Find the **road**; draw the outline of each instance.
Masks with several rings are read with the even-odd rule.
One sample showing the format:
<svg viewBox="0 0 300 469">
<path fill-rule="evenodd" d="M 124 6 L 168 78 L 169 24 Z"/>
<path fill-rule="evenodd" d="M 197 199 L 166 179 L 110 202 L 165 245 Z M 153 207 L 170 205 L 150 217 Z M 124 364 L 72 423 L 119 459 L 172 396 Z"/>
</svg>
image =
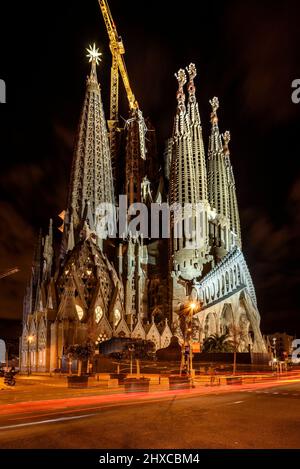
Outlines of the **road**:
<svg viewBox="0 0 300 469">
<path fill-rule="evenodd" d="M 260 448 L 300 448 L 300 382 L 282 383 L 275 382 L 265 385 L 234 388 L 228 392 L 222 389 L 203 394 L 183 392 L 171 392 L 157 393 L 154 400 L 140 394 L 138 398 L 119 395 L 104 398 L 100 401 L 90 396 L 79 398 L 73 403 L 60 400 L 44 401 L 41 406 L 36 403 L 15 404 L 11 406 L 3 406 L 0 412 L 0 448 L 90 448 L 106 449 L 119 448 L 125 449 L 146 448 L 225 448 L 249 449 Z"/>
</svg>

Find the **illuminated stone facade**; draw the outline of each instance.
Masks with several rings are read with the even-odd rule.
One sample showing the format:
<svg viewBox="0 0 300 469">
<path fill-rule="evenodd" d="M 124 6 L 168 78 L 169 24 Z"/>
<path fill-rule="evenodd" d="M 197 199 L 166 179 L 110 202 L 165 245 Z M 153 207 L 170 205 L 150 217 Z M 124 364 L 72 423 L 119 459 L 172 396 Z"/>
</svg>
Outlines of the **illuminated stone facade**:
<svg viewBox="0 0 300 469">
<path fill-rule="evenodd" d="M 165 178 L 153 170 L 155 135 L 150 123 L 147 129 L 140 111 L 133 112 L 125 125 L 123 153 L 124 175 L 119 167 L 119 182 L 114 181 L 106 123 L 94 58 L 87 82 L 86 91 L 73 158 L 67 207 L 61 215 L 63 220 L 62 237 L 59 250 L 53 248 L 52 220 L 46 237 L 39 236 L 33 260 L 31 278 L 25 294 L 23 313 L 23 332 L 20 345 L 22 370 L 26 370 L 30 366 L 32 371 L 51 371 L 66 366 L 66 347 L 75 344 L 82 344 L 89 340 L 96 344 L 114 337 L 130 337 L 151 340 L 157 349 L 167 347 L 173 334 L 178 334 L 178 313 L 184 305 L 197 300 L 201 307 L 194 317 L 197 324 L 194 340 L 200 342 L 213 333 L 231 332 L 232 326 L 238 326 L 240 331 L 239 351 L 266 352 L 260 329 L 260 321 L 252 280 L 241 250 L 241 234 L 234 179 L 228 145 L 231 136 L 226 132 L 223 137 L 219 133 L 217 116 L 218 100 L 213 97 L 211 118 L 212 128 L 206 162 L 201 123 L 194 83 L 196 68 L 192 63 L 187 69 L 189 81 L 183 69 L 178 72 L 177 108 L 172 138 L 168 140 L 166 169 L 169 173 L 169 192 L 165 191 Z M 99 208 L 100 204 L 118 204 L 117 193 L 127 194 L 128 203 L 136 202 L 145 204 L 149 209 L 152 202 L 189 205 L 189 218 L 194 229 L 200 227 L 196 205 L 201 204 L 201 243 L 194 247 L 184 235 L 176 239 L 173 237 L 177 215 L 171 216 L 171 239 L 152 239 L 133 235 L 130 231 L 125 235 L 120 233 L 113 239 L 99 236 L 103 222 L 103 215 Z M 187 81 L 188 100 L 186 106 L 184 87 Z M 114 218 L 108 229 L 115 229 Z M 128 215 L 128 223 L 133 216 Z"/>
</svg>

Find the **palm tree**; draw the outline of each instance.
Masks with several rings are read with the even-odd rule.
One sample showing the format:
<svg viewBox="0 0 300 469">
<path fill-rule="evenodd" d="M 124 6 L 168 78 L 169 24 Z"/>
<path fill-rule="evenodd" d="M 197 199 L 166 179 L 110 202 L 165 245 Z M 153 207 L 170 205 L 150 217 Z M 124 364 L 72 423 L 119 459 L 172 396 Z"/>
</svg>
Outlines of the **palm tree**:
<svg viewBox="0 0 300 469">
<path fill-rule="evenodd" d="M 232 341 L 228 333 L 226 333 L 221 335 L 215 334 L 213 334 L 206 338 L 203 343 L 202 351 L 205 352 L 232 352 L 234 348 L 233 342 Z"/>
</svg>

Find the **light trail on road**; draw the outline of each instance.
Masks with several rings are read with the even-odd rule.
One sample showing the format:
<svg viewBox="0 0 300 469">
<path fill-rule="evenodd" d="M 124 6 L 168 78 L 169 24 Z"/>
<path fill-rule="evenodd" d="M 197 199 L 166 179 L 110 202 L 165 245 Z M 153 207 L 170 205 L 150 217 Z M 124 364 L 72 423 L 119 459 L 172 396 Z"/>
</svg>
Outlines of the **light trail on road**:
<svg viewBox="0 0 300 469">
<path fill-rule="evenodd" d="M 53 419 L 43 420 L 42 421 L 28 422 L 22 424 L 18 424 L 2 426 L 1 425 L 0 430 L 14 429 L 18 428 L 44 424 L 61 422 L 63 421 L 79 419 L 86 418 L 97 414 L 87 414 L 85 415 L 75 416 L 69 417 L 65 417 Z"/>
<path fill-rule="evenodd" d="M 300 377 L 296 378 L 295 375 L 293 378 L 275 379 L 266 382 L 230 385 L 225 385 L 215 386 L 211 388 L 205 387 L 181 390 L 168 390 L 143 393 L 139 392 L 133 393 L 125 393 L 87 396 L 68 398 L 51 399 L 36 401 L 30 401 L 4 405 L 0 410 L 0 417 L 14 416 L 11 420 L 24 420 L 27 418 L 38 418 L 42 416 L 49 416 L 55 413 L 60 415 L 78 412 L 84 412 L 119 406 L 141 404 L 164 400 L 168 400 L 173 397 L 183 399 L 220 394 L 224 394 L 250 391 L 254 392 L 257 390 L 264 389 L 276 386 L 281 386 L 300 382 Z"/>
</svg>

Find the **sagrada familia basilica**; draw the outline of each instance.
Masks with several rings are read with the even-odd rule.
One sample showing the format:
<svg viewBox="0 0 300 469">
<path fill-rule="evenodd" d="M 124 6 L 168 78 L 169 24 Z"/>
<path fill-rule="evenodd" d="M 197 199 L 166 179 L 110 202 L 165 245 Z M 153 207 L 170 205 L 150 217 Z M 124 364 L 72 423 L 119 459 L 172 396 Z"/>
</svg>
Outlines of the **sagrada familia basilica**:
<svg viewBox="0 0 300 469">
<path fill-rule="evenodd" d="M 66 348 L 73 344 L 84 344 L 88 340 L 98 344 L 113 337 L 142 338 L 153 342 L 156 350 L 167 347 L 173 335 L 182 339 L 179 323 L 180 312 L 192 302 L 196 306 L 193 317 L 194 330 L 193 341 L 200 349 L 204 339 L 212 334 L 232 333 L 233 327 L 239 328 L 238 352 L 266 353 L 266 348 L 260 329 L 260 319 L 253 283 L 242 250 L 240 223 L 234 175 L 230 158 L 230 132 L 220 133 L 217 112 L 220 103 L 215 96 L 211 101 L 211 130 L 206 157 L 195 87 L 196 68 L 194 64 L 175 74 L 178 82 L 177 103 L 172 136 L 167 142 L 164 157 L 164 172 L 157 162 L 154 129 L 137 108 L 133 110 L 120 133 L 118 153 L 118 164 L 113 167 L 107 127 L 97 73 L 98 58 L 94 48 L 94 53 L 90 53 L 91 70 L 87 79 L 85 95 L 75 145 L 67 201 L 62 214 L 63 222 L 60 248 L 54 247 L 52 219 L 46 236 L 40 234 L 33 260 L 31 278 L 25 294 L 23 313 L 23 331 L 21 339 L 21 368 L 26 369 L 29 360 L 33 371 L 50 371 L 62 367 Z M 175 228 L 181 225 L 183 215 L 170 214 L 170 237 L 163 237 L 160 230 L 156 236 L 146 237 L 128 230 L 113 237 L 100 235 L 104 215 L 98 207 L 109 206 L 116 207 L 116 218 L 121 217 L 118 194 L 126 196 L 127 209 L 134 203 L 146 206 L 150 214 L 153 203 L 162 209 L 167 205 L 189 206 L 189 224 L 200 229 L 196 206 L 201 206 L 201 243 L 193 244 L 183 229 L 181 236 L 174 236 Z M 127 223 L 134 218 L 129 208 L 127 215 Z"/>
</svg>

